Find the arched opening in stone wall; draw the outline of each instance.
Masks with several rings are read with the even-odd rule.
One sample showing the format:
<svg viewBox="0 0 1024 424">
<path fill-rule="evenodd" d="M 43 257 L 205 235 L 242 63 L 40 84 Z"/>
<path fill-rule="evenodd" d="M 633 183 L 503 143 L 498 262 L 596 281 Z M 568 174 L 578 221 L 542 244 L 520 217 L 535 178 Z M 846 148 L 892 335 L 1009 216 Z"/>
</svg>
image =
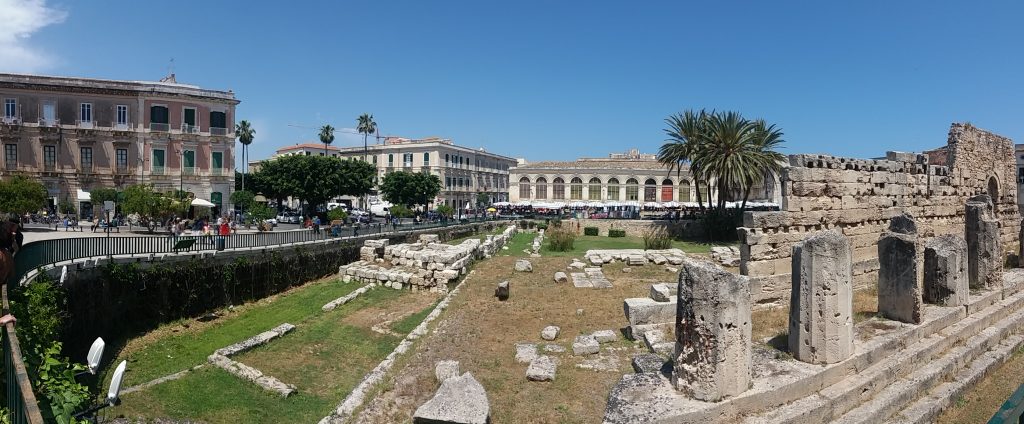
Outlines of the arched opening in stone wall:
<svg viewBox="0 0 1024 424">
<path fill-rule="evenodd" d="M 999 192 L 997 179 L 991 175 L 988 181 L 987 193 L 991 198 L 993 203 L 998 203 L 999 199 Z"/>
</svg>

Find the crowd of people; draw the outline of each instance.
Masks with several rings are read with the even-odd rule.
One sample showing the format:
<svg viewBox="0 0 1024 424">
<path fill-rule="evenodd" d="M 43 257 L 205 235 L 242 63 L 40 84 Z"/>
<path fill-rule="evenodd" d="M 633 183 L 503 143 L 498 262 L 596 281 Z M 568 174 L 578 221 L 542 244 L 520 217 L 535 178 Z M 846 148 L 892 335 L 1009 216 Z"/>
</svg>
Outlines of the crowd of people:
<svg viewBox="0 0 1024 424">
<path fill-rule="evenodd" d="M 181 218 L 173 217 L 167 221 L 166 228 L 172 237 L 187 235 L 201 235 L 206 236 L 219 235 L 223 236 L 230 235 L 237 232 L 237 221 L 227 217 L 218 217 L 216 221 L 212 223 L 205 218 L 201 218 L 192 220 Z"/>
</svg>

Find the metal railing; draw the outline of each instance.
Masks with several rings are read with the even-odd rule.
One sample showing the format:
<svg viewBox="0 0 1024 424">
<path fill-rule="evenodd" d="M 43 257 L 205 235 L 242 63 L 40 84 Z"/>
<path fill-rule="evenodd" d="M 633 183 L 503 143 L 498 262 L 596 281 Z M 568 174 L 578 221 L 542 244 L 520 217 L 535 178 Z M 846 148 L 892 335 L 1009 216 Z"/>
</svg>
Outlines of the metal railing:
<svg viewBox="0 0 1024 424">
<path fill-rule="evenodd" d="M 154 175 L 163 175 L 165 170 L 165 168 L 162 164 L 158 166 L 152 166 L 151 169 L 151 174 Z"/>
<path fill-rule="evenodd" d="M 209 130 L 210 134 L 216 136 L 224 136 L 228 135 L 228 129 L 226 128 L 214 127 L 210 127 Z"/>
<path fill-rule="evenodd" d="M 210 175 L 213 176 L 222 176 L 226 174 L 223 168 L 217 167 L 215 167 L 210 169 Z"/>
<path fill-rule="evenodd" d="M 38 122 L 38 126 L 43 127 L 55 127 L 59 125 L 59 119 L 53 119 L 39 118 Z"/>
<path fill-rule="evenodd" d="M 15 115 L 17 116 L 4 116 L 0 117 L 0 123 L 6 124 L 9 125 L 14 125 L 18 124 L 22 121 L 21 120 L 20 116 Z"/>
<path fill-rule="evenodd" d="M 169 132 L 169 124 L 167 123 L 157 123 L 151 122 L 150 125 L 150 131 L 161 132 Z"/>
<path fill-rule="evenodd" d="M 76 124 L 79 129 L 93 129 L 95 125 L 95 121 L 90 120 L 86 121 L 82 120 L 76 120 Z"/>
<path fill-rule="evenodd" d="M 227 236 L 206 235 L 188 236 L 155 235 L 149 236 L 105 237 L 79 237 L 44 240 L 26 243 L 18 253 L 14 273 L 11 280 L 16 282 L 33 270 L 43 266 L 85 258 L 127 255 L 140 255 L 219 250 L 217 245 L 222 244 L 222 249 L 263 248 L 295 243 L 330 239 L 331 226 L 324 223 L 318 233 L 311 230 L 284 231 L 234 234 Z M 344 238 L 374 234 L 448 227 L 458 225 L 494 221 L 494 218 L 473 218 L 460 220 L 455 219 L 443 222 L 413 223 L 394 225 L 381 222 L 361 225 L 357 227 L 347 226 L 342 227 L 340 236 Z M 177 244 L 183 240 L 195 240 L 186 246 Z"/>
<path fill-rule="evenodd" d="M 1024 384 L 1022 384 L 1002 405 L 987 423 L 991 424 L 997 424 L 1024 423 Z"/>
<path fill-rule="evenodd" d="M 117 122 L 113 123 L 112 124 L 111 128 L 116 131 L 130 131 L 134 128 L 133 127 L 131 123 L 115 123 Z"/>
<path fill-rule="evenodd" d="M 199 126 L 193 124 L 183 123 L 182 122 L 181 130 L 183 133 L 190 134 L 198 134 L 200 129 Z"/>
<path fill-rule="evenodd" d="M 129 173 L 129 167 L 125 164 L 117 164 L 114 170 L 115 174 L 123 175 Z"/>
<path fill-rule="evenodd" d="M 196 167 L 192 166 L 186 166 L 181 168 L 181 171 L 183 175 L 191 176 L 196 174 Z"/>
<path fill-rule="evenodd" d="M 9 422 L 16 424 L 44 424 L 22 355 L 21 350 L 14 323 L 7 323 L 3 328 L 3 351 L 5 363 L 6 395 Z M 5 283 L 0 290 L 2 290 L 2 304 L 3 314 L 10 314 L 7 290 L 7 286 Z"/>
</svg>

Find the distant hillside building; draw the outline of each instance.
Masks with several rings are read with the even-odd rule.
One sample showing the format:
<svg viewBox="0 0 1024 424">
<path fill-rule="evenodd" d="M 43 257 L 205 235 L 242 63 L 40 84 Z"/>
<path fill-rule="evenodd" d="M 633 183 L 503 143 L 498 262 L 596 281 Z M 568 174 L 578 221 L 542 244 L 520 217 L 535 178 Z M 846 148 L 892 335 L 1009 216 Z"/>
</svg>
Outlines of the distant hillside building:
<svg viewBox="0 0 1024 424">
<path fill-rule="evenodd" d="M 88 191 L 100 187 L 123 188 L 128 185 L 141 183 L 152 184 L 157 191 L 167 192 L 182 187 L 200 199 L 209 200 L 221 210 L 226 209 L 233 188 L 235 107 L 239 102 L 232 91 L 218 91 L 177 83 L 173 74 L 160 81 L 128 81 L 12 74 L 0 74 L 0 99 L 3 103 L 3 113 L 0 117 L 0 144 L 4 145 L 0 176 L 23 175 L 40 180 L 48 190 L 51 207 L 62 201 L 73 202 L 81 215 L 89 215 L 98 207 L 91 204 Z"/>
</svg>

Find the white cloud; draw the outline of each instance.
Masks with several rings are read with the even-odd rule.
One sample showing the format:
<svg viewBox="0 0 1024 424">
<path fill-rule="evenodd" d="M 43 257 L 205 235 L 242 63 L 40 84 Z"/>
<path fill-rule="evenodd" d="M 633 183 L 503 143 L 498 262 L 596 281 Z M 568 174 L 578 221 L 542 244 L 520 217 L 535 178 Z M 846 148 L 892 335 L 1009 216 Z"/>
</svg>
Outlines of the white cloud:
<svg viewBox="0 0 1024 424">
<path fill-rule="evenodd" d="M 67 11 L 47 6 L 46 0 L 0 0 L 0 34 L 0 70 L 12 72 L 37 72 L 52 66 L 55 58 L 31 46 L 28 42 L 29 38 L 41 29 L 49 25 L 62 23 L 67 17 Z"/>
</svg>

